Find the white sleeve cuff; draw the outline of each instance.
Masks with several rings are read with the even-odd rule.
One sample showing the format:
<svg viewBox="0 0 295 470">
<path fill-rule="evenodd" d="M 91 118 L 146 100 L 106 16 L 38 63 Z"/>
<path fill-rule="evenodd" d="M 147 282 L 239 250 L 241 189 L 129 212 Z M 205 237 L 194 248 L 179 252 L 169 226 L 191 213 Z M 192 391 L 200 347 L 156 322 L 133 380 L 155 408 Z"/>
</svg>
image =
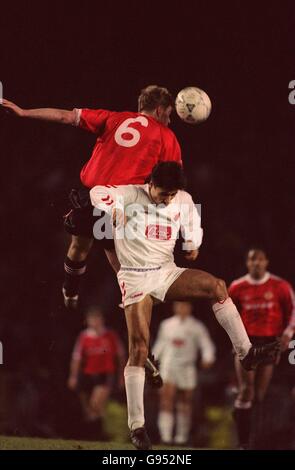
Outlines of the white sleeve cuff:
<svg viewBox="0 0 295 470">
<path fill-rule="evenodd" d="M 294 327 L 290 326 L 289 326 L 284 330 L 283 335 L 289 336 L 288 337 L 291 339 L 293 337 L 294 333 Z"/>
<path fill-rule="evenodd" d="M 80 120 L 82 109 L 74 108 L 75 118 L 74 123 L 73 125 L 77 127 L 79 126 L 80 122 Z"/>
</svg>

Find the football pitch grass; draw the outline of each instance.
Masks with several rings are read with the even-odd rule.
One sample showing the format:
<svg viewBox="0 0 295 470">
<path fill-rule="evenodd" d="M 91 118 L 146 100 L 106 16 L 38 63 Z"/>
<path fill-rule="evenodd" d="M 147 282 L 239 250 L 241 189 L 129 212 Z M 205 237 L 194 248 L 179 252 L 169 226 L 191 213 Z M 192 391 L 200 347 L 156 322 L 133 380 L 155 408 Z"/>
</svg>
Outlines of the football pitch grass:
<svg viewBox="0 0 295 470">
<path fill-rule="evenodd" d="M 132 444 L 111 441 L 109 442 L 96 442 L 72 440 L 56 439 L 45 439 L 26 437 L 12 437 L 0 436 L 0 451 L 3 450 L 135 450 Z M 181 450 L 192 449 L 194 448 L 158 446 L 153 446 L 153 450 Z"/>
</svg>

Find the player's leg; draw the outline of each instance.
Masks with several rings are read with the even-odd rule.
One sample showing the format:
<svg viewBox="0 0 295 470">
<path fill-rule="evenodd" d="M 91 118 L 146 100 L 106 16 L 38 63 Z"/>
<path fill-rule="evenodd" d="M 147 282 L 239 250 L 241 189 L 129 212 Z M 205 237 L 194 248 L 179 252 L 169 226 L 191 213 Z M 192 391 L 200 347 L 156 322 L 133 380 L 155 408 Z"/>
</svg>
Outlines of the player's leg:
<svg viewBox="0 0 295 470">
<path fill-rule="evenodd" d="M 194 389 L 188 389 L 186 390 L 178 390 L 176 405 L 176 432 L 174 440 L 175 444 L 183 445 L 187 443 L 189 439 L 189 435 L 191 427 L 192 404 Z"/>
<path fill-rule="evenodd" d="M 93 389 L 89 401 L 89 405 L 91 413 L 91 417 L 92 437 L 94 438 L 106 440 L 110 436 L 107 436 L 103 428 L 103 419 L 105 411 L 106 404 L 109 398 L 111 390 L 111 387 L 107 385 L 96 385 Z"/>
<path fill-rule="evenodd" d="M 63 291 L 66 307 L 76 307 L 78 299 L 79 287 L 84 275 L 86 271 L 86 265 L 87 257 L 93 244 L 93 239 L 87 237 L 76 235 L 72 235 L 71 242 L 64 263 L 64 280 Z"/>
<path fill-rule="evenodd" d="M 215 277 L 210 274 L 200 270 L 188 269 L 183 272 L 170 287 L 167 292 L 165 300 L 184 300 L 200 298 L 207 298 L 212 302 L 214 314 L 217 320 L 226 331 L 229 336 L 236 351 L 240 359 L 244 358 L 252 347 L 238 311 L 228 295 L 226 286 L 224 281 Z"/>
<path fill-rule="evenodd" d="M 272 378 L 274 370 L 274 364 L 261 364 L 257 369 L 256 375 L 255 386 L 255 400 L 260 403 L 263 402 L 264 399 Z"/>
<path fill-rule="evenodd" d="M 108 399 L 110 395 L 111 388 L 107 385 L 96 385 L 93 389 L 89 399 L 89 405 L 93 414 L 92 416 L 95 418 L 99 418 L 103 417 L 105 411 L 105 407 Z"/>
<path fill-rule="evenodd" d="M 256 371 L 248 371 L 244 370 L 237 356 L 235 354 L 235 367 L 238 384 L 238 395 L 235 401 L 234 406 L 233 416 L 236 424 L 239 443 L 239 448 L 248 449 L 250 444 L 250 439 L 252 415 L 254 395 L 255 394 L 254 385 Z"/>
<path fill-rule="evenodd" d="M 260 364 L 257 369 L 256 373 L 255 382 L 255 400 L 253 410 L 254 431 L 252 438 L 252 445 L 253 449 L 264 449 L 268 447 L 267 437 L 269 433 L 267 429 L 265 429 L 265 412 L 264 399 L 270 384 L 273 374 L 274 368 L 274 364 L 271 363 L 267 364 Z"/>
<path fill-rule="evenodd" d="M 140 449 L 149 449 L 151 444 L 144 428 L 145 419 L 144 416 L 144 394 L 145 372 L 144 367 L 148 354 L 150 334 L 149 330 L 152 310 L 153 302 L 150 296 L 146 296 L 143 300 L 125 307 L 125 316 L 128 330 L 129 358 L 124 373 L 127 399 L 128 419 L 128 425 L 131 432 L 131 439 L 134 445 Z"/>
<path fill-rule="evenodd" d="M 273 343 L 260 347 L 252 346 L 238 311 L 228 294 L 225 282 L 204 271 L 193 269 L 187 269 L 175 280 L 166 292 L 165 300 L 192 300 L 198 298 L 206 298 L 210 300 L 212 304 L 213 311 L 218 322 L 225 330 L 230 338 L 234 348 L 245 369 L 253 369 L 259 362 L 272 355 L 276 355 L 279 347 L 279 343 Z"/>
<path fill-rule="evenodd" d="M 78 395 L 79 397 L 80 404 L 82 409 L 82 411 L 85 421 L 87 421 L 91 420 L 91 415 L 92 417 L 91 410 L 89 405 L 89 401 L 90 393 L 86 391 L 83 391 L 81 390 Z"/>
<path fill-rule="evenodd" d="M 176 388 L 175 384 L 165 381 L 160 391 L 160 401 L 158 419 L 158 427 L 162 443 L 167 444 L 171 443 L 172 441 L 174 422 L 174 405 L 176 392 Z"/>
</svg>

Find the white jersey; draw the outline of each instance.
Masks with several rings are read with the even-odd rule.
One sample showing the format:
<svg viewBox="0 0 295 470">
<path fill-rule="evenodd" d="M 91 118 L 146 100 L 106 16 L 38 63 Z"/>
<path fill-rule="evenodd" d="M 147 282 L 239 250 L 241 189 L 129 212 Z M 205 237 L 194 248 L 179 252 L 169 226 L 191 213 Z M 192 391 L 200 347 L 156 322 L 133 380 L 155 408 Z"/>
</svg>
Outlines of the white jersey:
<svg viewBox="0 0 295 470">
<path fill-rule="evenodd" d="M 200 350 L 203 362 L 213 363 L 215 360 L 215 347 L 204 324 L 199 321 L 192 316 L 182 319 L 177 314 L 161 322 L 156 342 L 153 347 L 153 353 L 156 358 L 160 360 L 160 366 L 163 371 L 171 369 L 183 368 L 189 365 L 195 365 Z"/>
<path fill-rule="evenodd" d="M 197 249 L 201 245 L 203 233 L 200 223 L 200 217 L 191 197 L 186 191 L 178 191 L 172 202 L 166 206 L 153 204 L 149 194 L 149 184 L 144 185 L 112 186 L 95 186 L 90 192 L 92 204 L 97 208 L 111 215 L 114 209 L 118 208 L 124 211 L 128 221 L 125 226 L 114 230 L 116 252 L 122 268 L 134 268 L 143 269 L 161 267 L 174 261 L 173 252 L 180 230 L 185 243 L 184 249 L 188 250 Z M 97 231 L 100 227 L 100 220 L 94 225 L 94 235 L 97 239 Z"/>
</svg>

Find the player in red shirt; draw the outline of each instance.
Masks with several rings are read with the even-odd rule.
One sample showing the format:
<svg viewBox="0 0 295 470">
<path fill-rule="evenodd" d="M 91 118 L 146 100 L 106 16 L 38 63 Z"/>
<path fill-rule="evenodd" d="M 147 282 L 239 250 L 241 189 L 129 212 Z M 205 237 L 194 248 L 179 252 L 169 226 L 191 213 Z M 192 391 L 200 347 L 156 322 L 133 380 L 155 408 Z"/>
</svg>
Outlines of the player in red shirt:
<svg viewBox="0 0 295 470">
<path fill-rule="evenodd" d="M 229 295 L 237 306 L 251 342 L 255 344 L 263 344 L 274 341 L 276 337 L 281 337 L 282 350 L 286 349 L 294 333 L 295 321 L 295 311 L 294 294 L 292 288 L 288 282 L 272 274 L 267 271 L 269 261 L 264 250 L 255 248 L 248 251 L 246 263 L 248 274 L 232 282 L 229 288 Z M 256 432 L 256 437 L 259 433 L 257 419 L 262 423 L 263 413 L 263 408 L 262 404 L 274 371 L 274 364 L 271 360 L 265 364 L 260 364 L 255 371 L 247 371 L 242 368 L 239 361 L 235 357 L 235 364 L 239 387 L 239 392 L 235 404 L 234 414 L 241 448 L 249 448 L 250 443 L 252 406 L 255 398 L 256 410 L 254 415 Z"/>
<path fill-rule="evenodd" d="M 87 328 L 81 332 L 77 340 L 73 351 L 68 382 L 68 387 L 72 390 L 78 392 L 79 397 L 85 420 L 87 427 L 87 438 L 102 439 L 104 435 L 102 425 L 102 420 L 106 404 L 113 386 L 116 370 L 118 373 L 118 383 L 121 388 L 124 383 L 123 373 L 126 359 L 124 349 L 116 333 L 105 328 L 102 312 L 96 308 L 90 310 L 87 314 L 86 318 Z"/>
<path fill-rule="evenodd" d="M 86 260 L 93 243 L 93 226 L 98 217 L 93 217 L 93 209 L 89 197 L 89 189 L 97 185 L 112 185 L 143 184 L 157 162 L 167 160 L 181 162 L 181 150 L 175 135 L 168 127 L 175 100 L 166 88 L 151 85 L 142 90 L 138 100 L 138 112 L 116 112 L 99 109 L 82 109 L 66 110 L 46 108 L 26 110 L 3 98 L 2 107 L 18 116 L 73 125 L 84 129 L 96 135 L 97 139 L 90 159 L 82 168 L 81 175 L 82 189 L 72 190 L 70 197 L 72 208 L 65 218 L 65 228 L 72 236 L 72 241 L 65 260 L 65 280 L 63 288 L 63 293 L 66 306 L 76 306 L 78 302 L 78 295 L 79 285 L 86 270 Z M 113 241 L 104 237 L 103 244 L 107 256 L 115 271 L 119 271 L 119 264 L 114 250 Z"/>
</svg>

